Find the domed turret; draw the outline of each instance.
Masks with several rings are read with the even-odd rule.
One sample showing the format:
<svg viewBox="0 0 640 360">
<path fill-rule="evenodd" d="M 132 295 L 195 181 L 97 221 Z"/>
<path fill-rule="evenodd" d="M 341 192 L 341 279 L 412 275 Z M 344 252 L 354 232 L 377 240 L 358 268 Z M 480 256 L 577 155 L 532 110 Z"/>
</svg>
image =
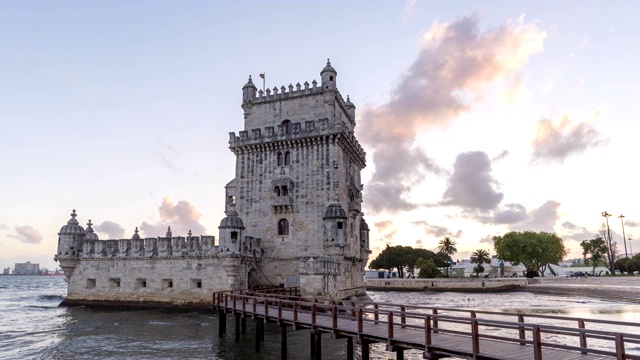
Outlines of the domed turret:
<svg viewBox="0 0 640 360">
<path fill-rule="evenodd" d="M 332 67 L 329 59 L 327 59 L 327 63 L 321 72 L 322 84 L 322 88 L 325 90 L 336 90 L 336 85 L 337 71 Z"/>
<path fill-rule="evenodd" d="M 332 204 L 327 207 L 323 218 L 324 224 L 325 245 L 346 246 L 346 241 L 347 217 L 345 212 L 341 205 L 337 204 Z"/>
<path fill-rule="evenodd" d="M 92 224 L 90 219 L 85 230 L 85 240 L 99 240 L 99 238 L 92 228 Z"/>
<path fill-rule="evenodd" d="M 136 227 L 134 233 L 134 235 L 132 237 L 133 240 L 138 240 L 140 239 L 138 227 Z"/>
<path fill-rule="evenodd" d="M 256 93 L 257 89 L 252 81 L 252 79 L 250 75 L 249 78 L 248 82 L 244 85 L 242 89 L 243 91 L 243 104 L 248 103 L 252 103 L 256 97 Z"/>
<path fill-rule="evenodd" d="M 66 225 L 62 226 L 60 230 L 59 235 L 69 235 L 84 234 L 85 232 L 84 228 L 83 227 L 79 225 L 79 223 L 76 218 L 77 214 L 75 209 L 73 209 L 71 214 L 71 218 L 67 223 Z"/>
<path fill-rule="evenodd" d="M 82 244 L 85 238 L 85 231 L 79 224 L 76 218 L 76 212 L 74 208 L 71 214 L 71 218 L 66 225 L 62 226 L 59 233 L 57 252 L 53 260 L 58 261 L 67 278 L 70 277 L 77 263 L 79 255 L 82 251 Z"/>
<path fill-rule="evenodd" d="M 241 252 L 242 248 L 243 231 L 245 228 L 242 220 L 235 209 L 232 209 L 225 212 L 227 216 L 221 220 L 219 228 L 219 237 L 220 251 L 227 251 L 233 254 L 237 254 Z"/>
<path fill-rule="evenodd" d="M 362 247 L 368 250 L 369 248 L 369 232 L 370 230 L 363 216 L 360 220 L 360 239 L 361 247 Z"/>
</svg>

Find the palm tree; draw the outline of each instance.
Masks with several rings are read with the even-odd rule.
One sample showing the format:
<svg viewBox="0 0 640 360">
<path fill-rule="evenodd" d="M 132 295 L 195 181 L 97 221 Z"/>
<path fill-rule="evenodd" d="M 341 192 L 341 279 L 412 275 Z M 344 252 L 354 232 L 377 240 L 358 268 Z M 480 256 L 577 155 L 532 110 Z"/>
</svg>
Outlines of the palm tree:
<svg viewBox="0 0 640 360">
<path fill-rule="evenodd" d="M 438 250 L 439 252 L 447 255 L 450 257 L 456 253 L 457 251 L 456 244 L 457 246 L 456 242 L 449 237 L 445 237 L 445 238 L 441 240 L 438 244 Z M 448 267 L 447 268 L 447 276 L 449 276 L 449 270 L 450 266 Z"/>
<path fill-rule="evenodd" d="M 490 256 L 489 252 L 483 249 L 479 249 L 472 253 L 472 263 L 477 265 L 474 269 L 474 270 L 478 276 L 480 272 L 484 272 L 484 269 L 483 264 L 490 264 L 491 262 Z"/>
</svg>

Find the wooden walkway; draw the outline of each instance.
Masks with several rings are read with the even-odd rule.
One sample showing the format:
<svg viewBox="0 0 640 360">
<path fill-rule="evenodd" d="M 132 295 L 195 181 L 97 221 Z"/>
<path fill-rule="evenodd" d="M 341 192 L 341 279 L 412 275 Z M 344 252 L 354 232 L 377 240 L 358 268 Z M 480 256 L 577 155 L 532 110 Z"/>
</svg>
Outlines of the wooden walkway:
<svg viewBox="0 0 640 360">
<path fill-rule="evenodd" d="M 286 331 L 288 326 L 298 329 L 311 329 L 310 358 L 321 359 L 321 334 L 329 334 L 334 338 L 347 338 L 347 359 L 353 359 L 353 341 L 360 345 L 363 360 L 369 360 L 369 343 L 384 343 L 388 351 L 396 352 L 397 359 L 404 359 L 404 350 L 415 349 L 422 351 L 425 359 L 438 359 L 449 356 L 471 359 L 556 359 L 560 360 L 583 359 L 640 359 L 639 355 L 626 354 L 626 346 L 638 346 L 640 342 L 640 324 L 633 323 L 526 314 L 508 314 L 493 312 L 387 304 L 357 304 L 352 302 L 348 306 L 305 301 L 298 296 L 295 287 L 266 292 L 254 291 L 221 292 L 214 294 L 214 308 L 220 315 L 219 336 L 223 336 L 226 329 L 226 313 L 234 314 L 236 323 L 235 329 L 236 343 L 245 329 L 245 318 L 256 320 L 256 351 L 260 351 L 260 340 L 264 339 L 264 322 L 271 322 L 281 325 L 281 359 L 287 359 Z M 628 332 L 620 332 L 586 329 L 586 324 L 598 324 L 632 330 Z M 568 322 L 576 326 L 543 325 L 524 321 L 535 317 L 540 321 L 552 319 L 559 323 Z M 505 317 L 513 316 L 517 321 L 493 320 L 496 316 Z M 598 346 L 589 346 L 592 342 Z"/>
</svg>

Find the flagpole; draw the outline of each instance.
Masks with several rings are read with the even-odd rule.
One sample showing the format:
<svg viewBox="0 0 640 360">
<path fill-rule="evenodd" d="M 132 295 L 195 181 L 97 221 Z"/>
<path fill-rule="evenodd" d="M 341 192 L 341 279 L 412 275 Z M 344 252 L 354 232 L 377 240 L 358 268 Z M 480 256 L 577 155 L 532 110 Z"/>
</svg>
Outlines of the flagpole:
<svg viewBox="0 0 640 360">
<path fill-rule="evenodd" d="M 263 92 L 265 91 L 266 75 L 266 73 L 264 73 L 263 78 Z"/>
</svg>

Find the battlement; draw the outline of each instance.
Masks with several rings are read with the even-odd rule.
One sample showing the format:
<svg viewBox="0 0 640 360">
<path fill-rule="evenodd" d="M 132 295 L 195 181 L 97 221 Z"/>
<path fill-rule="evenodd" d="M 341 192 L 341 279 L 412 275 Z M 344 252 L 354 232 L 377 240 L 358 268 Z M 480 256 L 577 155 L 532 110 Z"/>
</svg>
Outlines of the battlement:
<svg viewBox="0 0 640 360">
<path fill-rule="evenodd" d="M 128 258 L 177 258 L 194 257 L 198 258 L 231 255 L 239 255 L 259 258 L 263 256 L 260 244 L 262 239 L 249 237 L 245 237 L 241 254 L 233 254 L 228 250 L 216 245 L 214 236 L 197 236 L 179 237 L 167 237 L 131 239 L 87 240 L 82 240 L 82 251 L 78 253 L 78 259 Z"/>
<path fill-rule="evenodd" d="M 317 81 L 313 80 L 310 87 L 309 83 L 305 81 L 303 86 L 298 82 L 294 87 L 291 83 L 286 88 L 283 84 L 279 89 L 278 87 L 268 88 L 264 91 L 262 89 L 257 91 L 254 96 L 246 95 L 243 101 L 243 105 L 253 106 L 266 104 L 279 101 L 294 100 L 304 97 L 313 96 L 334 96 L 340 105 L 345 111 L 345 113 L 351 122 L 355 124 L 355 105 L 348 99 L 346 102 L 340 93 L 337 89 L 328 88 L 324 89 L 318 85 Z"/>
<path fill-rule="evenodd" d="M 234 148 L 272 142 L 290 140 L 304 139 L 329 135 L 340 135 L 347 141 L 364 163 L 366 157 L 366 153 L 355 137 L 353 132 L 348 130 L 341 121 L 333 123 L 326 119 L 305 121 L 304 125 L 300 122 L 291 123 L 291 131 L 287 131 L 286 125 L 268 126 L 262 129 L 253 129 L 240 131 L 237 137 L 234 131 L 229 133 L 229 144 L 230 148 Z"/>
</svg>

